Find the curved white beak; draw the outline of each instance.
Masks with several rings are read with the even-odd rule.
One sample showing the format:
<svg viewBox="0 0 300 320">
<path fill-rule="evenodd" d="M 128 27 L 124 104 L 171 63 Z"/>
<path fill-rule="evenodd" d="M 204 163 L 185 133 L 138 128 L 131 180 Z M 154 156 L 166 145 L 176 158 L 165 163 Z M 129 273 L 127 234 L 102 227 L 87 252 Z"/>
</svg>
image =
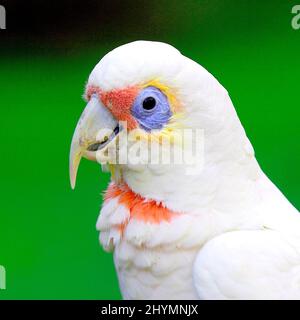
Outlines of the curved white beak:
<svg viewBox="0 0 300 320">
<path fill-rule="evenodd" d="M 116 120 L 98 98 L 97 95 L 93 95 L 84 110 L 77 124 L 72 140 L 69 158 L 69 165 L 70 183 L 73 190 L 75 187 L 77 173 L 81 158 L 84 157 L 94 161 L 96 161 L 96 151 L 106 146 L 113 134 L 116 128 L 118 128 L 118 124 Z"/>
</svg>

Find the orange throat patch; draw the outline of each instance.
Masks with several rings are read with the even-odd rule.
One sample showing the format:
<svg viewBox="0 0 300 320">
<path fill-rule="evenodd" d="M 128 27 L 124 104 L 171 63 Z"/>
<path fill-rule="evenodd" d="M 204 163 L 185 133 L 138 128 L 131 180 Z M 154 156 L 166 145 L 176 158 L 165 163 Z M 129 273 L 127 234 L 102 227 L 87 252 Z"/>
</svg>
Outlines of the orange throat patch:
<svg viewBox="0 0 300 320">
<path fill-rule="evenodd" d="M 144 198 L 138 194 L 134 193 L 128 186 L 127 184 L 118 185 L 114 183 L 110 183 L 110 184 L 104 195 L 104 200 L 107 201 L 118 197 L 118 203 L 125 206 L 129 210 L 130 214 L 129 218 L 126 223 L 119 226 L 121 233 L 125 230 L 126 226 L 131 219 L 133 219 L 147 223 L 155 224 L 159 224 L 162 222 L 170 222 L 174 218 L 179 216 L 180 214 L 171 210 L 167 208 L 160 202 L 153 200 Z"/>
</svg>

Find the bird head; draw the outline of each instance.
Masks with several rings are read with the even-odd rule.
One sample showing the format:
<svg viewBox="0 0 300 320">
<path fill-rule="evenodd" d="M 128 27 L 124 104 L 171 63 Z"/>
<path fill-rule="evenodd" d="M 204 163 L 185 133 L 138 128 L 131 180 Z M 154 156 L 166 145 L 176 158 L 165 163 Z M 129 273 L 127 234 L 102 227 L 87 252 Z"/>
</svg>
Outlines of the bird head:
<svg viewBox="0 0 300 320">
<path fill-rule="evenodd" d="M 213 178 L 217 171 L 212 169 L 222 164 L 225 168 L 227 163 L 242 157 L 246 148 L 250 145 L 244 133 L 227 92 L 213 76 L 200 65 L 181 54 L 177 49 L 165 43 L 145 41 L 137 41 L 116 48 L 103 57 L 90 74 L 86 87 L 85 96 L 88 103 L 80 118 L 73 136 L 70 154 L 70 174 L 71 184 L 74 189 L 78 166 L 82 157 L 107 164 L 114 175 L 116 168 L 121 170 L 121 178 L 137 193 L 161 201 L 169 194 L 179 194 L 188 185 L 192 186 L 194 180 L 201 181 L 207 189 L 214 182 Z M 171 141 L 172 149 L 182 148 L 177 135 L 178 131 L 187 129 L 200 129 L 204 134 L 204 160 L 203 169 L 196 177 L 186 178 L 186 164 L 154 164 L 147 162 L 130 164 L 130 159 L 125 163 L 113 162 L 107 154 L 109 147 L 118 141 L 118 151 L 122 148 L 122 135 L 131 135 L 130 145 L 137 141 L 153 141 L 160 145 L 163 138 Z"/>
</svg>

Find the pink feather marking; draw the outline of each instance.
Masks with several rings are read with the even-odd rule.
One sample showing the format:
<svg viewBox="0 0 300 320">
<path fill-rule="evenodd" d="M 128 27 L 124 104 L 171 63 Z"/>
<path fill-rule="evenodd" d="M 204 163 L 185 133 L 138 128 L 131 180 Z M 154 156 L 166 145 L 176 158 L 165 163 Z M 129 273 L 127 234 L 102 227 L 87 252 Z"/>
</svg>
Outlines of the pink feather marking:
<svg viewBox="0 0 300 320">
<path fill-rule="evenodd" d="M 88 86 L 85 94 L 87 99 L 89 100 L 92 94 L 97 94 L 103 103 L 110 111 L 118 121 L 127 121 L 127 127 L 129 130 L 133 129 L 137 127 L 137 122 L 131 114 L 131 108 L 136 97 L 141 89 L 137 86 L 133 86 L 122 89 L 116 90 L 116 89 L 109 91 L 102 91 L 99 87 L 95 86 Z"/>
<path fill-rule="evenodd" d="M 114 198 L 119 197 L 118 202 L 123 205 L 129 210 L 130 214 L 130 219 L 134 219 L 145 222 L 154 224 L 158 224 L 165 221 L 169 222 L 175 217 L 179 216 L 179 213 L 172 211 L 156 201 L 146 199 L 139 195 L 133 192 L 126 184 L 118 185 L 114 183 L 111 183 L 105 193 L 104 199 L 107 201 Z M 122 233 L 128 222 L 119 226 Z"/>
</svg>

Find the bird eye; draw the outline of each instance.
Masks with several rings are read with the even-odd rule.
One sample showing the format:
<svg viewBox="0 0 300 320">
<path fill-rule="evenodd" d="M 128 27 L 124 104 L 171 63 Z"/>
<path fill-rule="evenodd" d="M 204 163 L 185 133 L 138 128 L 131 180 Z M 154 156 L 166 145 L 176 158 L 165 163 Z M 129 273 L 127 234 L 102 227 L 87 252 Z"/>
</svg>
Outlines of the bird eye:
<svg viewBox="0 0 300 320">
<path fill-rule="evenodd" d="M 162 91 L 157 88 L 153 86 L 149 86 L 141 90 L 133 103 L 131 110 L 132 115 L 137 121 L 140 127 L 145 130 L 149 131 L 163 128 L 164 125 L 167 124 L 172 114 L 168 99 L 166 95 Z"/>
<path fill-rule="evenodd" d="M 150 111 L 151 110 L 156 106 L 156 102 L 155 98 L 154 98 L 150 96 L 146 98 L 143 101 L 143 109 Z"/>
</svg>

